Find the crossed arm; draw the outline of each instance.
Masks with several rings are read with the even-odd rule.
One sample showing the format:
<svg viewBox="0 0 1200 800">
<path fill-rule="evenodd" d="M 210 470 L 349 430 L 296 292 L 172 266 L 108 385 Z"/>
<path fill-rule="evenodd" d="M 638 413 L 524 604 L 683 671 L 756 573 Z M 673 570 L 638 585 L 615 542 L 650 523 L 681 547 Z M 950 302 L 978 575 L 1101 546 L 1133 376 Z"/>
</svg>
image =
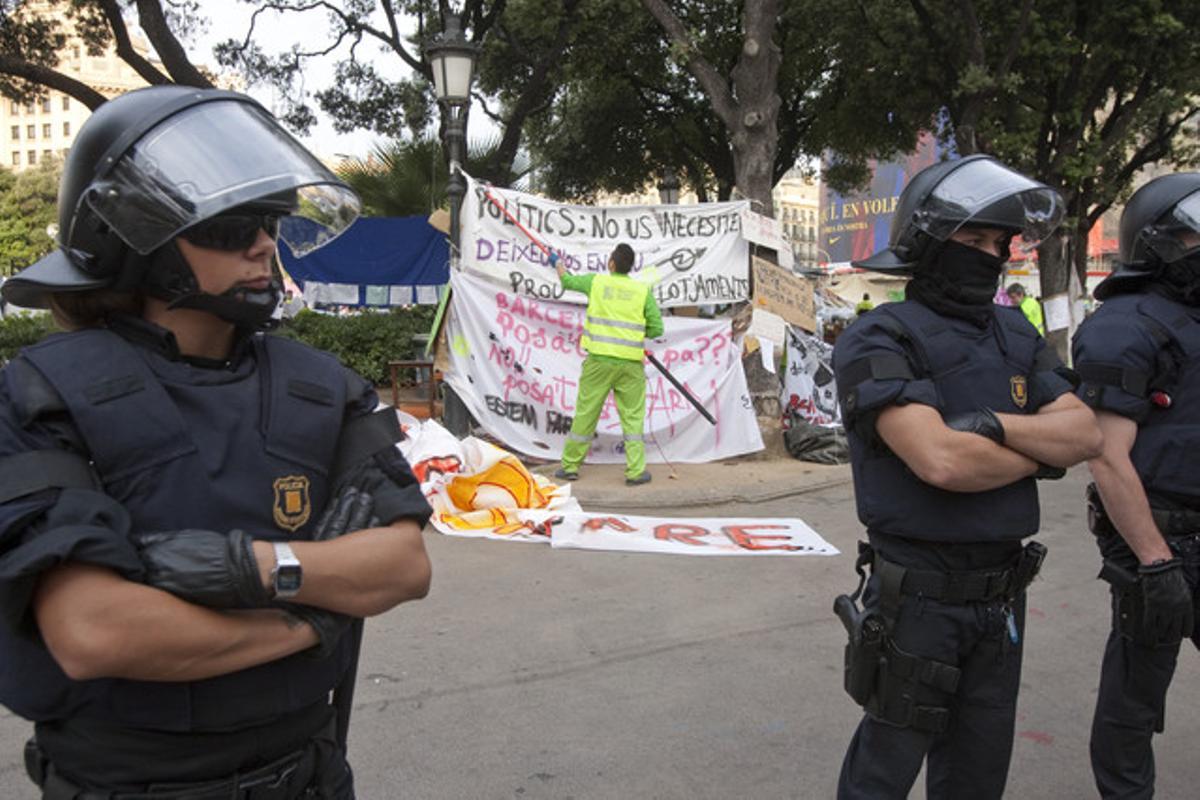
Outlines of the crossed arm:
<svg viewBox="0 0 1200 800">
<path fill-rule="evenodd" d="M 1066 467 L 1098 455 L 1101 447 L 1101 435 L 1092 412 L 1072 394 L 1063 394 L 1031 415 L 997 414 L 1004 431 L 1004 445 L 984 436 L 948 428 L 938 410 L 930 406 L 914 403 L 890 406 L 881 411 L 876 421 L 876 430 L 885 443 L 924 482 L 949 491 L 978 492 L 1000 487 L 1034 474 L 1041 464 Z"/>
<path fill-rule="evenodd" d="M 110 569 L 69 561 L 43 574 L 33 597 L 33 612 L 42 636 L 52 655 L 71 679 L 82 680 L 106 677 L 164 681 L 187 681 L 208 678 L 272 661 L 310 648 L 318 642 L 313 628 L 278 609 L 216 610 L 186 602 L 165 591 L 127 580 Z M 402 602 L 423 597 L 428 591 L 431 572 L 418 525 L 401 519 L 390 526 L 367 529 L 325 542 L 292 542 L 292 546 L 304 567 L 304 583 L 294 601 L 357 616 L 377 615 Z M 257 540 L 253 545 L 265 587 L 275 562 L 269 543 Z"/>
</svg>

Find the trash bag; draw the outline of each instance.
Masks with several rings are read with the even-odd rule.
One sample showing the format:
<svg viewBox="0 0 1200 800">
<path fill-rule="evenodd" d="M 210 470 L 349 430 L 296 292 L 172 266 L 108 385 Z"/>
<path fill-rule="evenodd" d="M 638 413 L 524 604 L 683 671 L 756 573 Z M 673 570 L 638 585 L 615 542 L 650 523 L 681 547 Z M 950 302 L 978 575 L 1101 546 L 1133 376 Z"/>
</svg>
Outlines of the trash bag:
<svg viewBox="0 0 1200 800">
<path fill-rule="evenodd" d="M 783 433 L 786 448 L 790 455 L 800 460 L 824 464 L 840 464 L 849 462 L 849 453 L 847 440 L 844 430 L 841 426 L 816 426 L 807 421 L 799 414 L 794 411 L 790 414 L 789 427 Z"/>
</svg>

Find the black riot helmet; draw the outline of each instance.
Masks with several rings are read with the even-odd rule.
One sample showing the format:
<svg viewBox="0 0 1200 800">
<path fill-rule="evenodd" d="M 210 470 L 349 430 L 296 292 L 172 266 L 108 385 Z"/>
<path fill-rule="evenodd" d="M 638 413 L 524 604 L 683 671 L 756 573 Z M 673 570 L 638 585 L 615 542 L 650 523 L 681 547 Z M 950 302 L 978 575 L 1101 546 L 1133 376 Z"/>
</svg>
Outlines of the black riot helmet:
<svg viewBox="0 0 1200 800">
<path fill-rule="evenodd" d="M 900 195 L 892 220 L 888 247 L 865 259 L 852 262 L 855 267 L 904 274 L 913 272 L 960 228 L 966 226 L 992 227 L 1019 234 L 1025 247 L 1031 248 L 1048 236 L 1060 223 L 1064 212 L 1063 202 L 1057 192 L 1010 169 L 994 158 L 986 155 L 975 155 L 957 160 L 940 162 L 924 169 L 913 176 Z"/>
<path fill-rule="evenodd" d="M 66 160 L 59 192 L 59 249 L 14 276 L 3 286 L 4 299 L 22 306 L 47 307 L 50 294 L 109 287 L 121 291 L 141 290 L 177 306 L 201 308 L 241 324 L 256 326 L 268 319 L 279 291 L 273 289 L 269 297 L 214 298 L 200 293 L 191 270 L 174 244 L 175 237 L 204 222 L 232 212 L 267 214 L 278 219 L 278 236 L 300 257 L 332 240 L 354 221 L 360 208 L 356 195 L 278 124 L 253 98 L 234 92 L 169 85 L 136 90 L 114 98 L 98 108 L 79 131 Z"/>
<path fill-rule="evenodd" d="M 1119 260 L 1116 270 L 1096 287 L 1093 295 L 1101 300 L 1135 286 L 1156 274 L 1165 265 L 1173 263 L 1195 252 L 1180 241 L 1178 234 L 1184 231 L 1200 232 L 1200 172 L 1187 172 L 1160 176 L 1146 183 L 1133 194 L 1124 209 L 1119 222 Z"/>
</svg>

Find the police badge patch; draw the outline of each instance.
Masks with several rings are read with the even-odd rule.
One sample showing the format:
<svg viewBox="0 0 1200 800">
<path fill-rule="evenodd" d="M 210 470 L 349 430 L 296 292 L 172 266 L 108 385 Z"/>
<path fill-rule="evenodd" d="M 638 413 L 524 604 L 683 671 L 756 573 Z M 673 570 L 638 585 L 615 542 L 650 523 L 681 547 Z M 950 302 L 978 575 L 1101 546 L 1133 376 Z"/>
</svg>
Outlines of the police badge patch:
<svg viewBox="0 0 1200 800">
<path fill-rule="evenodd" d="M 1028 399 L 1027 378 L 1019 375 L 1010 377 L 1010 383 L 1011 397 L 1015 405 L 1019 408 L 1024 408 L 1027 403 Z"/>
<path fill-rule="evenodd" d="M 274 480 L 274 520 L 277 526 L 285 530 L 294 532 L 309 520 L 311 512 L 308 477 L 303 475 L 290 475 Z"/>
</svg>

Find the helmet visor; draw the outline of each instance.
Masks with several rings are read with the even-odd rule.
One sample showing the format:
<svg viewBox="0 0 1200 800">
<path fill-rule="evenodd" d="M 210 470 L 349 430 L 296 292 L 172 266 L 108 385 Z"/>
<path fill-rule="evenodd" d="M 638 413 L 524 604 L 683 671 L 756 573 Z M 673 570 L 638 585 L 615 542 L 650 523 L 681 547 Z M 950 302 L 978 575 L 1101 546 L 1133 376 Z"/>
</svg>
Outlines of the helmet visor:
<svg viewBox="0 0 1200 800">
<path fill-rule="evenodd" d="M 144 254 L 157 249 L 185 229 L 229 209 L 274 195 L 296 194 L 296 207 L 280 220 L 280 235 L 298 258 L 331 241 L 353 222 L 360 210 L 357 196 L 258 106 L 232 99 L 198 104 L 168 118 L 145 134 L 119 158 L 116 164 L 90 185 L 81 198 L 133 249 Z"/>
<path fill-rule="evenodd" d="M 1162 221 L 1146 230 L 1145 235 L 1146 245 L 1165 263 L 1172 263 L 1196 251 L 1200 246 L 1200 190 L 1185 197 L 1177 203 Z"/>
<path fill-rule="evenodd" d="M 1062 221 L 1064 209 L 1061 197 L 1051 188 L 1028 178 L 989 158 L 972 159 L 949 173 L 933 190 L 914 216 L 916 226 L 938 240 L 945 241 L 958 229 L 967 224 L 997 228 L 1019 234 L 1024 247 L 1032 248 L 1045 239 Z"/>
</svg>

